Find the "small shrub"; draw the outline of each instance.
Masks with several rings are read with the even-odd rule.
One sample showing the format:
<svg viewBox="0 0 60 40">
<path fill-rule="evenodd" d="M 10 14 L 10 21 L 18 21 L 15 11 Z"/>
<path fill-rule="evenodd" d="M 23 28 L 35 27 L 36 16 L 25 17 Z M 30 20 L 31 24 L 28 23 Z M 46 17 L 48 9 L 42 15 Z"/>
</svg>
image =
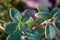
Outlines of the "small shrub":
<svg viewBox="0 0 60 40">
<path fill-rule="evenodd" d="M 26 40 L 43 40 L 41 39 L 43 34 L 45 34 L 45 37 L 47 40 L 53 40 L 55 37 L 56 36 L 56 29 L 57 31 L 60 31 L 60 23 L 59 23 L 59 20 L 60 20 L 60 12 L 59 11 L 60 11 L 60 8 L 53 9 L 50 13 L 48 9 L 45 5 L 38 5 L 37 10 L 38 10 L 38 13 L 35 14 L 36 20 L 33 19 L 31 16 L 32 11 L 30 9 L 26 9 L 26 11 L 25 11 L 25 16 L 22 16 L 21 13 L 18 10 L 14 8 L 11 8 L 11 10 L 10 10 L 10 16 L 13 21 L 13 22 L 9 22 L 4 24 L 4 31 L 9 34 L 6 40 L 23 40 L 21 38 L 22 35 L 25 35 L 26 36 Z M 32 28 L 35 27 L 35 29 L 32 29 Z M 34 26 L 32 27 L 32 26 Z M 45 24 L 45 25 L 44 25 Z M 32 28 L 31 28 L 32 27 Z"/>
</svg>

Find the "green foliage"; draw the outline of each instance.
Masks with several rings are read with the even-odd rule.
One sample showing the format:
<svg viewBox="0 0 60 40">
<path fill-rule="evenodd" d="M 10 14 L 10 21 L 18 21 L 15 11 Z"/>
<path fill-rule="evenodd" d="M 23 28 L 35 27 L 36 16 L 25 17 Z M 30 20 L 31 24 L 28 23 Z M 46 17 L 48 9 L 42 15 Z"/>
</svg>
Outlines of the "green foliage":
<svg viewBox="0 0 60 40">
<path fill-rule="evenodd" d="M 30 28 L 32 26 L 35 24 L 35 21 L 31 16 L 28 21 L 26 22 Z"/>
<path fill-rule="evenodd" d="M 38 5 L 37 10 L 38 8 L 38 13 L 34 15 L 38 18 L 42 18 L 41 19 L 45 20 L 50 18 L 50 15 L 47 7 L 43 5 Z"/>
<path fill-rule="evenodd" d="M 48 13 L 49 12 L 48 8 L 44 5 L 40 5 L 42 4 L 38 5 L 37 9 L 39 13 L 40 12 L 44 12 Z"/>
<path fill-rule="evenodd" d="M 42 39 L 42 35 L 44 34 L 45 27 L 43 26 L 38 26 L 40 27 L 36 27 L 35 31 L 36 29 L 38 31 L 40 35 L 40 39 Z"/>
<path fill-rule="evenodd" d="M 22 16 L 22 17 L 21 21 L 24 22 L 25 22 L 30 18 L 31 14 L 31 10 L 29 9 L 28 8 L 25 12 L 25 16 Z"/>
<path fill-rule="evenodd" d="M 35 14 L 36 17 L 41 19 L 45 20 L 50 18 L 50 15 L 48 13 L 42 12 L 43 13 L 39 13 Z"/>
<path fill-rule="evenodd" d="M 56 12 L 57 14 L 60 10 L 60 8 L 54 8 L 51 12 L 52 17 Z"/>
<path fill-rule="evenodd" d="M 4 25 L 5 29 L 4 29 L 6 33 L 10 34 L 14 32 L 16 29 L 17 24 L 15 23 L 5 23 Z M 12 29 L 12 27 L 13 27 L 13 28 Z"/>
<path fill-rule="evenodd" d="M 18 22 L 16 23 L 20 22 L 20 21 L 22 17 L 20 13 L 17 9 L 13 8 L 10 10 L 10 16 L 14 22 Z"/>
<path fill-rule="evenodd" d="M 60 13 L 58 12 L 56 13 L 55 13 L 53 17 L 54 17 L 55 20 L 60 20 Z"/>
<path fill-rule="evenodd" d="M 51 39 L 55 38 L 56 33 L 55 30 L 55 29 L 52 23 L 48 23 L 46 26 L 45 31 L 46 38 L 49 40 L 53 40 Z"/>
<path fill-rule="evenodd" d="M 40 40 L 40 37 L 39 32 L 38 32 L 34 30 L 30 29 L 26 31 L 25 30 L 25 34 L 29 40 Z"/>
<path fill-rule="evenodd" d="M 60 31 L 60 25 L 59 21 L 56 20 L 55 23 L 57 31 Z"/>
<path fill-rule="evenodd" d="M 18 31 L 13 33 L 9 35 L 8 36 L 6 40 L 21 40 L 22 33 L 18 30 Z"/>
<path fill-rule="evenodd" d="M 23 36 L 20 34 L 26 34 L 24 35 L 28 37 L 27 38 L 31 40 L 34 40 L 39 39 L 37 40 L 41 39 L 39 37 L 39 32 L 38 32 L 34 30 L 29 27 L 28 26 L 26 23 L 26 21 L 30 18 L 31 14 L 31 10 L 26 10 L 26 16 L 24 16 L 24 19 L 23 17 L 17 9 L 13 8 L 10 10 L 10 16 L 13 21 L 13 23 L 10 23 L 4 24 L 5 29 L 4 29 L 6 33 L 10 34 L 9 35 L 6 40 L 18 40 L 16 39 L 21 40 L 21 36 Z M 23 21 L 21 20 L 23 19 Z M 20 16 L 19 17 L 19 15 L 20 15 Z M 9 28 L 10 28 L 10 29 L 9 30 Z M 32 37 L 33 37 L 33 38 L 32 39 Z"/>
<path fill-rule="evenodd" d="M 19 26 L 19 30 L 24 32 L 28 29 L 28 25 L 26 24 L 24 24 L 20 23 Z"/>
<path fill-rule="evenodd" d="M 38 5 L 37 10 L 39 11 L 35 14 L 36 20 L 35 20 L 31 16 L 32 11 L 30 9 L 25 10 L 25 15 L 21 15 L 21 12 L 20 12 L 16 8 L 11 8 L 11 9 L 9 13 L 10 13 L 10 16 L 13 21 L 14 22 L 6 23 L 6 24 L 4 24 L 4 28 L 5 28 L 4 31 L 9 34 L 6 40 L 21 40 L 21 36 L 22 36 L 22 34 L 26 36 L 27 40 L 43 40 L 41 39 L 43 35 L 42 33 L 44 33 L 47 40 L 53 40 L 55 38 L 56 35 L 56 29 L 60 31 L 60 27 L 59 27 L 60 26 L 60 23 L 58 21 L 60 21 L 60 13 L 59 10 L 58 10 L 59 8 L 58 9 L 55 9 L 53 11 L 49 12 L 48 8 L 45 6 L 44 5 Z M 41 25 L 44 21 L 47 21 L 46 25 Z M 36 29 L 33 29 L 34 26 Z M 47 20 L 51 19 L 50 21 Z M 54 14 L 51 14 L 51 13 L 54 13 Z M 54 15 L 52 16 L 52 15 Z M 56 21 L 56 20 L 58 20 Z M 54 25 L 54 24 L 56 24 Z M 55 26 L 55 25 L 57 25 Z M 53 20 L 52 19 L 53 19 Z M 52 20 L 52 21 L 51 20 Z M 55 22 L 54 22 L 55 21 Z M 45 31 L 44 31 L 45 30 Z"/>
<path fill-rule="evenodd" d="M 38 18 L 36 18 L 36 25 L 42 24 L 41 23 L 45 20 Z"/>
<path fill-rule="evenodd" d="M 8 21 L 6 22 L 11 21 L 12 21 L 9 15 L 9 12 L 10 8 L 17 6 L 21 0 L 0 0 L 0 20 L 4 21 Z M 22 6 L 22 3 L 21 4 Z M 7 17 L 7 15 L 8 15 L 8 16 Z"/>
</svg>

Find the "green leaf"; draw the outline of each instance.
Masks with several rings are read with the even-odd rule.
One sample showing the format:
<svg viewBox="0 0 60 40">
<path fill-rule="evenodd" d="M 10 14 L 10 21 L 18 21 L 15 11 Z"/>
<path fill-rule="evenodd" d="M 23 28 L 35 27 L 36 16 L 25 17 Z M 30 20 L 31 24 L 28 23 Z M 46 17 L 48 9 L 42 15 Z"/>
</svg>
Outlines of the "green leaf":
<svg viewBox="0 0 60 40">
<path fill-rule="evenodd" d="M 36 17 L 44 20 L 49 19 L 50 19 L 50 14 L 43 12 L 41 13 L 36 13 L 35 15 Z"/>
<path fill-rule="evenodd" d="M 30 16 L 29 20 L 26 21 L 28 22 L 26 22 L 30 28 L 31 27 L 35 24 L 35 23 L 34 19 L 31 17 Z"/>
<path fill-rule="evenodd" d="M 38 31 L 30 29 L 26 30 L 25 33 L 26 37 L 30 40 L 40 40 L 40 35 Z"/>
<path fill-rule="evenodd" d="M 51 12 L 51 16 L 52 16 L 56 13 L 60 12 L 60 8 L 54 8 Z"/>
<path fill-rule="evenodd" d="M 42 24 L 41 23 L 45 20 L 38 18 L 36 18 L 36 25 Z"/>
<path fill-rule="evenodd" d="M 41 40 L 44 33 L 45 26 L 38 26 L 38 28 L 37 26 L 35 30 L 39 32 Z"/>
<path fill-rule="evenodd" d="M 55 39 L 56 33 L 55 29 L 52 23 L 48 23 L 45 28 L 45 35 L 47 39 L 48 40 L 52 40 L 54 37 Z"/>
<path fill-rule="evenodd" d="M 21 20 L 22 17 L 20 13 L 17 9 L 13 8 L 11 8 L 10 11 L 10 16 L 13 21 L 17 23 Z"/>
<path fill-rule="evenodd" d="M 57 31 L 59 31 L 60 33 L 60 24 L 56 19 L 55 24 Z"/>
<path fill-rule="evenodd" d="M 44 12 L 48 13 L 49 11 L 47 6 L 40 4 L 39 4 L 37 8 L 38 10 L 38 12 Z"/>
<path fill-rule="evenodd" d="M 33 31 L 30 27 L 29 28 L 27 24 L 20 24 L 19 27 L 20 25 L 20 30 L 25 34 L 27 38 L 33 40 L 37 40 L 38 39 L 39 40 L 40 38 L 39 32 L 38 32 L 34 30 Z"/>
<path fill-rule="evenodd" d="M 38 18 L 40 18 L 45 20 L 50 18 L 50 16 L 48 8 L 44 5 L 38 5 L 37 10 L 38 8 L 38 13 L 34 15 Z"/>
<path fill-rule="evenodd" d="M 21 21 L 24 22 L 25 22 L 30 18 L 31 14 L 31 10 L 30 9 L 26 9 L 28 10 L 25 10 L 25 16 L 22 16 L 22 17 Z"/>
<path fill-rule="evenodd" d="M 19 31 L 16 32 L 9 35 L 8 36 L 6 40 L 21 40 L 22 33 Z"/>
<path fill-rule="evenodd" d="M 53 18 L 56 20 L 60 20 L 60 13 L 55 13 L 57 14 L 54 14 Z"/>
<path fill-rule="evenodd" d="M 13 22 L 11 23 L 5 23 L 4 26 L 4 31 L 9 34 L 13 33 L 16 29 L 17 24 Z"/>
<path fill-rule="evenodd" d="M 20 31 L 24 31 L 23 32 L 27 30 L 28 29 L 28 25 L 23 23 L 24 24 L 20 23 L 19 27 Z"/>
</svg>

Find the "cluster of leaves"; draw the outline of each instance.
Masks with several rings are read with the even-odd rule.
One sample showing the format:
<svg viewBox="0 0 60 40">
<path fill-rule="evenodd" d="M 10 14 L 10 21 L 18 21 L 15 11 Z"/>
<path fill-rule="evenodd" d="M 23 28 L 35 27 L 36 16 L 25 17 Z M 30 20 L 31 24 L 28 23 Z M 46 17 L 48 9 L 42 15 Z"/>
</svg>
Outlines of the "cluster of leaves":
<svg viewBox="0 0 60 40">
<path fill-rule="evenodd" d="M 11 8 L 11 10 L 10 10 L 10 16 L 13 21 L 13 22 L 9 22 L 4 24 L 4 31 L 9 34 L 6 40 L 23 40 L 21 38 L 22 35 L 25 35 L 26 36 L 26 40 L 41 40 L 42 33 L 44 32 L 45 29 L 45 33 L 44 33 L 47 40 L 53 40 L 55 37 L 56 36 L 56 29 L 57 31 L 60 31 L 60 23 L 59 23 L 59 20 L 60 20 L 60 12 L 59 11 L 60 11 L 60 8 L 57 8 L 53 10 L 50 13 L 48 9 L 45 5 L 38 5 L 37 10 L 38 10 L 38 13 L 35 14 L 36 20 L 33 19 L 31 16 L 31 14 L 32 12 L 31 12 L 31 9 L 27 9 L 25 10 L 25 16 L 22 16 L 22 14 L 16 9 L 15 8 Z M 48 20 L 51 19 L 50 21 L 48 21 L 48 23 L 46 23 L 46 25 L 41 25 L 46 20 L 46 21 Z M 30 28 L 33 26 L 33 27 L 36 27 L 35 29 Z M 52 19 L 53 19 L 53 20 Z M 51 21 L 52 20 L 52 21 Z"/>
<path fill-rule="evenodd" d="M 9 35 L 7 39 L 8 40 L 20 40 L 23 33 L 24 34 L 26 35 L 28 39 L 35 40 L 37 40 L 37 37 L 39 40 L 39 33 L 37 31 L 33 30 L 30 28 L 28 26 L 26 22 L 30 17 L 31 15 L 31 10 L 27 9 L 26 12 L 26 16 L 22 16 L 21 14 L 17 9 L 13 8 L 10 10 L 10 17 L 12 18 L 13 22 L 7 23 L 4 24 L 5 28 L 5 33 L 6 31 Z M 33 38 L 32 39 L 32 37 L 33 37 Z"/>
<path fill-rule="evenodd" d="M 10 8 L 15 7 L 17 8 L 18 7 L 18 9 L 22 10 L 22 9 L 19 9 L 22 8 L 22 7 L 20 7 L 20 6 L 24 6 L 22 2 L 20 2 L 21 0 L 0 0 L 0 40 L 5 40 L 5 39 L 7 35 L 4 33 L 3 29 L 4 28 L 3 25 L 5 22 L 13 21 L 11 19 L 9 15 L 9 10 L 10 10 Z M 20 6 L 17 5 L 20 5 Z M 12 6 L 13 5 L 13 6 Z M 20 7 L 20 8 L 19 7 Z M 24 8 L 24 7 L 23 7 Z M 1 30 L 2 30 L 2 31 Z M 3 32 L 2 31 L 3 31 Z M 3 35 L 2 35 L 3 34 Z M 2 36 L 1 35 L 2 35 Z"/>
</svg>

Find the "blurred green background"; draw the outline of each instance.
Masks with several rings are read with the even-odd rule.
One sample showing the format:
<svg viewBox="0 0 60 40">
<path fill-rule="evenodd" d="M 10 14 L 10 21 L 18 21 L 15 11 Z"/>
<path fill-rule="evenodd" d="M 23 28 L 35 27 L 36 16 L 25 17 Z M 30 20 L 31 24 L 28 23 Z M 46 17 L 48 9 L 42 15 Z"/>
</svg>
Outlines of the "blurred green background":
<svg viewBox="0 0 60 40">
<path fill-rule="evenodd" d="M 25 4 L 20 1 L 22 0 L 0 0 L 0 40 L 5 40 L 7 35 L 9 34 L 6 34 L 3 30 L 3 24 L 6 22 L 10 22 L 11 20 L 10 15 L 9 17 L 9 12 L 10 8 L 14 7 L 21 11 L 23 11 L 25 8 L 24 4 L 25 6 Z"/>
</svg>

